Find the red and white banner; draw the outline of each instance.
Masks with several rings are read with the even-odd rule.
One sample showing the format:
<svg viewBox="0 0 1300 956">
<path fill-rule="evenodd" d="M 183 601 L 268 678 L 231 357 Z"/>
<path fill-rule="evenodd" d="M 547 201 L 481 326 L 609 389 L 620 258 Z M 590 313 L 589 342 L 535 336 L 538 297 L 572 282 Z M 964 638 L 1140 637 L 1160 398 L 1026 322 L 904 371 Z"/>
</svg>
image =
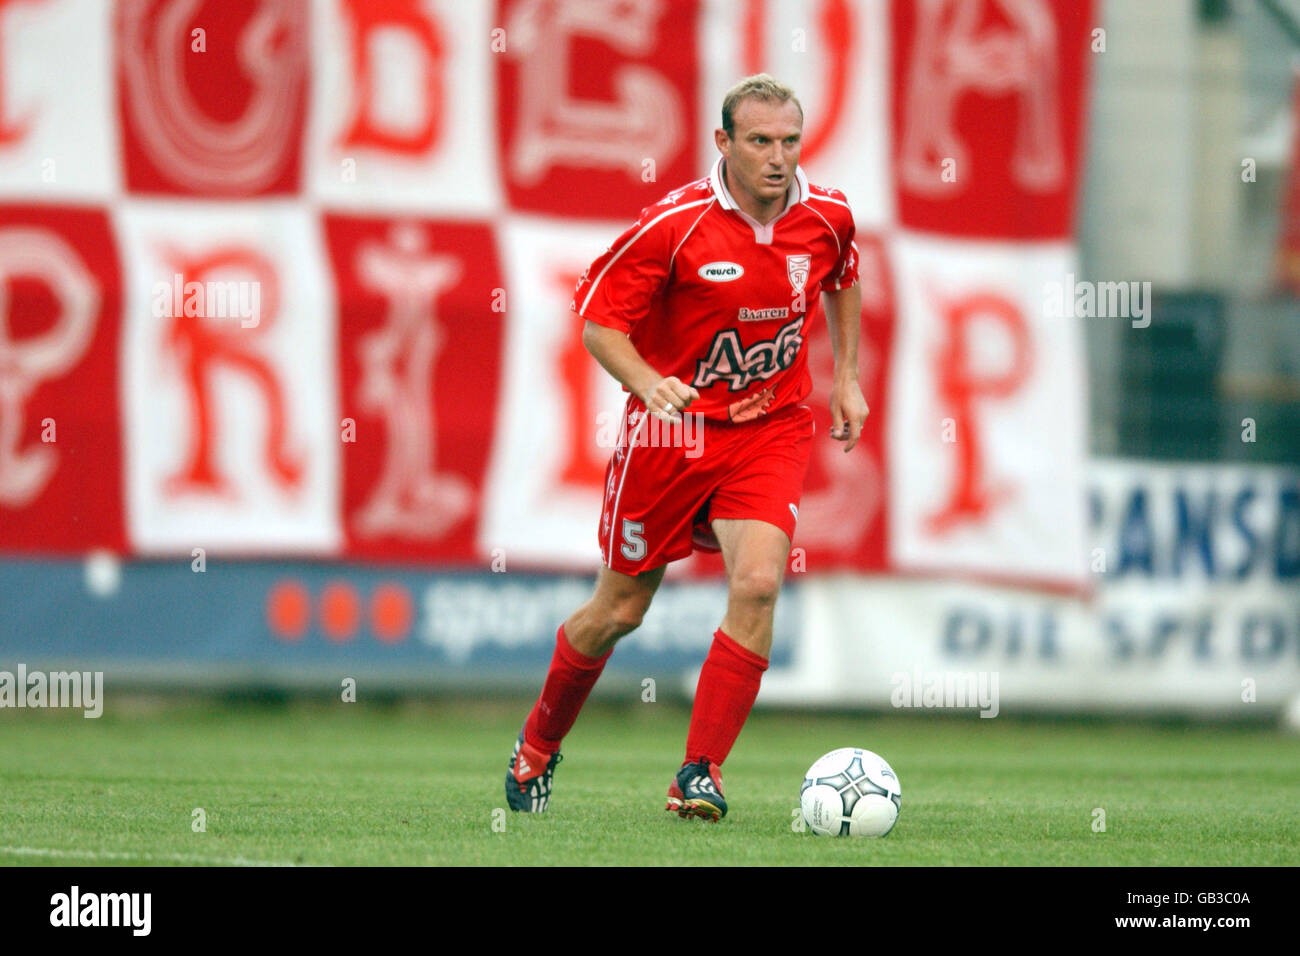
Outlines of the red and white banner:
<svg viewBox="0 0 1300 956">
<path fill-rule="evenodd" d="M 116 0 L 0 1 L 0 550 L 19 552 L 302 554 L 473 565 L 587 569 L 597 563 L 596 528 L 610 424 L 621 408 L 620 390 L 584 351 L 568 301 L 578 275 L 647 203 L 708 171 L 723 92 L 742 75 L 765 69 L 795 86 L 806 110 L 803 165 L 811 181 L 844 189 L 856 214 L 864 300 L 859 374 L 873 414 L 854 454 L 827 439 L 831 342 L 824 327 L 808 332 L 818 425 L 792 568 L 959 575 L 1074 589 L 1082 584 L 1085 423 L 1081 330 L 1043 309 L 1045 289 L 1071 273 L 1092 5 L 1064 0 L 505 0 L 498 3 L 445 0 Z M 682 572 L 711 572 L 718 563 L 695 557 Z"/>
<path fill-rule="evenodd" d="M 1086 452 L 1086 416 L 1082 334 L 1076 323 L 1043 316 L 1044 293 L 1054 278 L 1074 270 L 1074 252 L 1066 243 L 982 243 L 978 256 L 972 255 L 967 242 L 908 233 L 893 243 L 898 294 L 892 387 L 886 405 L 889 415 L 889 460 L 894 473 L 890 496 L 892 557 L 900 570 L 962 571 L 1005 580 L 1051 582 L 1078 580 L 1084 572 L 1084 496 L 1078 495 L 1079 463 Z"/>
<path fill-rule="evenodd" d="M 340 545 L 338 503 L 342 453 L 334 363 L 337 338 L 331 276 L 315 217 L 297 204 L 245 205 L 188 202 L 132 204 L 118 211 L 116 219 L 126 287 L 121 374 L 129 539 L 136 550 L 148 553 L 189 552 L 194 546 L 237 552 L 329 552 Z"/>
<path fill-rule="evenodd" d="M 103 209 L 71 206 L 25 206 L 0 204 L 0 541 L 7 549 L 76 553 L 94 547 L 125 548 L 122 452 L 119 409 L 123 283 L 108 215 Z"/>
</svg>

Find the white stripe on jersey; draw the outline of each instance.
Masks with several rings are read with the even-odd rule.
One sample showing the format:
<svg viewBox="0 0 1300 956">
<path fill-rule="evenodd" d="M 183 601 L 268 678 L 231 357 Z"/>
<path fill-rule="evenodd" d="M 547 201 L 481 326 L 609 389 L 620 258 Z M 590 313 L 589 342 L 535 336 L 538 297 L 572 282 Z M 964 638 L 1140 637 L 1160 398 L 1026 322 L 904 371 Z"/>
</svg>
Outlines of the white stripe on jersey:
<svg viewBox="0 0 1300 956">
<path fill-rule="evenodd" d="M 850 209 L 850 208 L 847 202 L 828 196 L 824 196 L 810 193 L 808 198 L 835 203 L 845 207 L 846 209 Z"/>
<path fill-rule="evenodd" d="M 837 259 L 842 251 L 840 242 L 833 226 L 814 208 L 810 206 L 808 208 L 822 220 L 827 226 L 831 233 L 837 245 Z"/>
<path fill-rule="evenodd" d="M 711 197 L 707 199 L 703 199 L 672 208 L 659 215 L 644 226 L 610 259 L 592 283 L 587 296 L 578 310 L 580 316 L 584 315 L 586 308 L 600 281 L 612 265 L 646 232 L 658 222 L 670 215 L 706 203 L 710 203 L 715 200 Z"/>
<path fill-rule="evenodd" d="M 669 271 L 671 272 L 676 255 L 682 246 L 692 233 L 697 225 L 708 212 L 709 208 L 707 207 L 694 222 L 681 241 L 673 251 L 669 264 Z"/>
</svg>

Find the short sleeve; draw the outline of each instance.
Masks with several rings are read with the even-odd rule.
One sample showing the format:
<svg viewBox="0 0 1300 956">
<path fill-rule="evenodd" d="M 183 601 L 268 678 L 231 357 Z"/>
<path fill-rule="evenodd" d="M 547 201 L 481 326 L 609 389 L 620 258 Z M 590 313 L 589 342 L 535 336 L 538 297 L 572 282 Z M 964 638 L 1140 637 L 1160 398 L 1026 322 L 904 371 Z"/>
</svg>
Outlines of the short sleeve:
<svg viewBox="0 0 1300 956">
<path fill-rule="evenodd" d="M 859 281 L 858 268 L 858 250 L 853 238 L 855 230 L 851 222 L 847 232 L 847 242 L 843 243 L 840 257 L 826 280 L 822 284 L 823 291 L 838 291 L 852 287 Z"/>
<path fill-rule="evenodd" d="M 589 266 L 577 285 L 571 308 L 580 316 L 597 324 L 628 333 L 648 314 L 654 298 L 665 286 L 669 270 L 668 228 L 654 214 L 663 212 L 652 207 Z"/>
</svg>

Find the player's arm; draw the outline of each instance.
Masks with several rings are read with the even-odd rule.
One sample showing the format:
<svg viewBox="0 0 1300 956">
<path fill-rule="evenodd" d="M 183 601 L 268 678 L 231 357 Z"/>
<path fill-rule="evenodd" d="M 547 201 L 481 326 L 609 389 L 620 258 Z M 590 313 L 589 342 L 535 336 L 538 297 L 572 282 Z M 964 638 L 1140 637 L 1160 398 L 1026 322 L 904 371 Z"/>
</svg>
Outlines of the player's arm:
<svg viewBox="0 0 1300 956">
<path fill-rule="evenodd" d="M 846 441 L 845 452 L 850 451 L 857 442 L 869 410 L 858 381 L 858 349 L 862 300 L 860 285 L 854 284 L 841 290 L 825 290 L 823 302 L 834 353 L 834 376 L 829 403 L 832 420 L 831 436 L 837 440 Z"/>
<path fill-rule="evenodd" d="M 665 421 L 680 422 L 680 413 L 699 397 L 698 391 L 675 377 L 664 377 L 645 361 L 625 333 L 587 320 L 583 332 L 583 344 L 604 369 L 641 400 L 655 417 Z"/>
</svg>

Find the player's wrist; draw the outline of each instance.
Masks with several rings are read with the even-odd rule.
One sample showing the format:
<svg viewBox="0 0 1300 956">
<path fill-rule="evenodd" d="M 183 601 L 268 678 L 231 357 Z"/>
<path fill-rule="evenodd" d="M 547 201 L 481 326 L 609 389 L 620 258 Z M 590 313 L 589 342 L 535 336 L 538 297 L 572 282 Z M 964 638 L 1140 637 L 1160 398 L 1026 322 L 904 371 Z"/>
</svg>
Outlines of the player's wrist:
<svg viewBox="0 0 1300 956">
<path fill-rule="evenodd" d="M 654 404 L 654 399 L 655 393 L 660 383 L 664 380 L 662 376 L 656 376 L 641 381 L 639 387 L 633 388 L 633 393 L 638 397 L 641 402 L 649 408 Z"/>
</svg>

